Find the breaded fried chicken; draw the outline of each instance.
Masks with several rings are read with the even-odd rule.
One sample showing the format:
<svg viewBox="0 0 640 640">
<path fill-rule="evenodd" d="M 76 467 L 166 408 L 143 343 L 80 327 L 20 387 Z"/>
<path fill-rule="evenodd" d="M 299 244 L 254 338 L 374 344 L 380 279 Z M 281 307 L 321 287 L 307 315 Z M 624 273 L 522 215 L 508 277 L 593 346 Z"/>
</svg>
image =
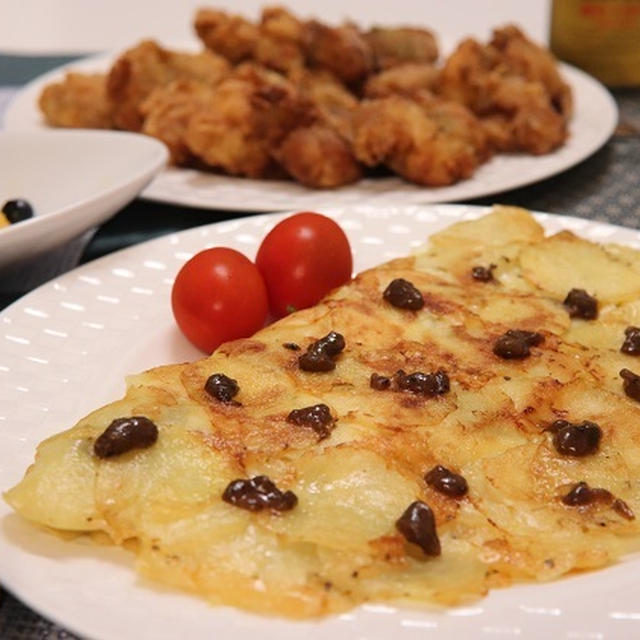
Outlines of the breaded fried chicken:
<svg viewBox="0 0 640 640">
<path fill-rule="evenodd" d="M 144 118 L 142 133 L 158 138 L 167 145 L 172 163 L 178 165 L 185 165 L 189 163 L 193 156 L 186 143 L 185 136 L 190 119 L 195 114 L 206 109 L 212 104 L 215 89 L 201 82 L 193 80 L 180 79 L 173 81 L 154 90 L 142 104 L 139 110 Z"/>
<path fill-rule="evenodd" d="M 300 93 L 302 97 L 309 101 L 313 108 L 315 117 L 343 137 L 348 139 L 351 135 L 352 121 L 353 115 L 358 105 L 358 99 L 340 82 L 330 72 L 321 70 L 302 70 L 290 75 L 289 79 Z"/>
<path fill-rule="evenodd" d="M 515 25 L 508 25 L 494 30 L 490 45 L 500 52 L 502 63 L 512 72 L 520 75 L 528 80 L 540 82 L 550 96 L 554 107 L 566 120 L 572 115 L 572 97 L 571 90 L 560 74 L 555 58 L 550 51 L 534 43 Z"/>
<path fill-rule="evenodd" d="M 185 137 L 189 149 L 205 163 L 233 175 L 257 178 L 269 176 L 274 170 L 274 163 L 271 152 L 293 128 L 306 124 L 308 105 L 302 101 L 292 85 L 282 77 L 247 64 L 218 85 L 209 104 L 190 118 Z"/>
<path fill-rule="evenodd" d="M 254 53 L 259 34 L 259 28 L 255 25 L 241 16 L 218 10 L 206 8 L 197 11 L 194 22 L 194 28 L 198 36 L 208 49 L 222 56 L 232 63 L 237 63 L 253 58 Z"/>
<path fill-rule="evenodd" d="M 268 7 L 263 10 L 259 27 L 259 33 L 254 50 L 254 60 L 270 68 L 285 73 L 304 68 L 305 62 L 304 44 L 306 36 L 306 28 L 304 24 L 288 11 L 281 7 Z"/>
<path fill-rule="evenodd" d="M 210 86 L 214 86 L 229 73 L 229 63 L 223 58 L 208 51 L 193 54 L 171 51 L 150 40 L 146 40 L 121 55 L 112 66 L 107 79 L 107 93 L 113 105 L 113 117 L 116 128 L 134 131 L 142 130 L 143 116 L 140 106 L 153 90 L 177 79 L 188 79 L 200 81 Z"/>
<path fill-rule="evenodd" d="M 113 127 L 112 106 L 106 93 L 106 76 L 102 74 L 67 73 L 62 81 L 47 85 L 40 95 L 38 103 L 47 123 L 52 126 L 57 127 L 108 129 Z"/>
<path fill-rule="evenodd" d="M 353 146 L 357 158 L 368 166 L 384 164 L 410 181 L 431 186 L 441 186 L 448 185 L 473 174 L 478 165 L 487 158 L 489 152 L 485 135 L 473 115 L 462 106 L 432 98 L 425 98 L 423 103 L 400 96 L 391 96 L 384 98 L 363 101 L 355 116 Z"/>
<path fill-rule="evenodd" d="M 291 176 L 303 185 L 315 188 L 333 188 L 354 182 L 362 178 L 362 170 L 346 140 L 328 126 L 319 123 L 306 127 L 298 128 L 292 131 L 274 152 L 274 156 Z"/>
<path fill-rule="evenodd" d="M 364 37 L 372 49 L 377 69 L 387 69 L 404 63 L 434 63 L 438 57 L 438 49 L 435 37 L 431 31 L 424 29 L 409 27 L 402 27 L 390 28 L 377 26 L 373 28 L 364 34 Z"/>
<path fill-rule="evenodd" d="M 494 38 L 486 47 L 471 39 L 463 41 L 445 63 L 438 80 L 438 92 L 444 97 L 464 104 L 485 122 L 486 129 L 496 149 L 504 151 L 524 151 L 534 154 L 548 153 L 562 144 L 567 136 L 567 123 L 571 110 L 571 91 L 556 72 L 551 55 L 530 41 L 515 26 L 494 31 Z"/>
<path fill-rule="evenodd" d="M 436 84 L 438 76 L 438 70 L 434 65 L 427 63 L 403 63 L 370 76 L 365 83 L 363 90 L 363 96 L 370 98 L 383 97 L 396 94 L 410 96 L 425 91 L 432 91 Z"/>
<path fill-rule="evenodd" d="M 363 36 L 354 25 L 346 24 L 339 27 L 330 27 L 312 19 L 307 24 L 307 45 L 306 50 L 308 63 L 312 67 L 328 70 L 347 85 L 354 85 L 364 80 L 374 69 L 374 58 L 372 49 Z"/>
<path fill-rule="evenodd" d="M 320 70 L 303 70 L 290 75 L 290 79 L 302 97 L 309 102 L 310 107 L 308 113 L 313 122 L 310 126 L 297 128 L 290 133 L 279 147 L 275 149 L 273 155 L 290 175 L 303 184 L 316 188 L 331 188 L 354 182 L 362 176 L 362 169 L 351 149 L 349 142 L 352 135 L 353 117 L 358 105 L 358 99 L 328 71 Z"/>
</svg>

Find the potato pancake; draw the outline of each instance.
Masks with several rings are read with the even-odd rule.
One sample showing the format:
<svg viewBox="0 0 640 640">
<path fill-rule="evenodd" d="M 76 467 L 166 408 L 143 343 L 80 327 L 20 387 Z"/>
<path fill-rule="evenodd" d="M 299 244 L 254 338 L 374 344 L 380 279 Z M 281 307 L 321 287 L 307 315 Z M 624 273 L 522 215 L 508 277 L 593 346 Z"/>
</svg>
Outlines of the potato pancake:
<svg viewBox="0 0 640 640">
<path fill-rule="evenodd" d="M 25 518 L 54 530 L 96 536 L 135 551 L 138 571 L 151 579 L 197 593 L 213 602 L 281 616 L 304 618 L 335 613 L 369 600 L 444 605 L 464 603 L 519 580 L 546 581 L 569 573 L 605 566 L 640 545 L 640 379 L 640 255 L 630 248 L 590 243 L 566 231 L 548 237 L 528 211 L 500 206 L 479 220 L 458 223 L 432 236 L 417 253 L 364 272 L 310 309 L 296 312 L 246 339 L 223 344 L 209 357 L 196 362 L 159 367 L 129 378 L 125 397 L 90 414 L 72 428 L 42 442 L 23 480 L 4 497 Z"/>
</svg>

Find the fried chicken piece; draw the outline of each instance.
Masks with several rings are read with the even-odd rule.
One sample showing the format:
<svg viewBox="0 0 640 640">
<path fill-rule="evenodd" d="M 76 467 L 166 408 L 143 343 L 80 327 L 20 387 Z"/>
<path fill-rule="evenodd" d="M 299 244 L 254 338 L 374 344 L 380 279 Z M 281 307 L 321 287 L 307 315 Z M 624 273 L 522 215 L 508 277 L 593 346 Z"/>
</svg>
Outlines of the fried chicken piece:
<svg viewBox="0 0 640 640">
<path fill-rule="evenodd" d="M 421 184 L 432 186 L 443 186 L 471 176 L 480 163 L 487 159 L 489 152 L 486 135 L 475 117 L 461 105 L 422 95 L 420 102 L 401 96 L 390 96 L 380 99 L 364 100 L 355 116 L 353 146 L 357 158 L 368 166 L 386 164 L 394 171 L 409 180 Z"/>
<path fill-rule="evenodd" d="M 536 154 L 548 153 L 563 144 L 567 136 L 567 115 L 559 110 L 555 100 L 544 84 L 531 74 L 530 78 L 506 58 L 502 50 L 491 44 L 483 46 L 471 38 L 461 43 L 451 56 L 447 59 L 438 79 L 437 90 L 442 97 L 464 104 L 486 123 L 486 129 L 497 149 L 504 151 L 524 151 Z M 562 104 L 571 105 L 564 96 Z"/>
<path fill-rule="evenodd" d="M 236 78 L 229 78 L 218 85 L 209 108 L 197 112 L 189 119 L 185 137 L 186 144 L 193 153 L 208 165 L 230 174 L 256 178 L 263 177 L 272 161 L 263 141 L 256 131 L 255 118 L 251 98 L 254 89 L 247 81 Z"/>
<path fill-rule="evenodd" d="M 411 96 L 423 91 L 431 91 L 435 87 L 438 77 L 438 70 L 434 65 L 427 63 L 404 63 L 371 76 L 367 80 L 363 89 L 363 95 L 368 98 L 378 98 L 396 94 Z"/>
<path fill-rule="evenodd" d="M 275 152 L 274 156 L 294 179 L 306 186 L 314 188 L 333 188 L 357 181 L 363 176 L 361 168 L 345 139 L 327 126 L 319 123 L 307 127 L 297 128 L 290 133 Z"/>
<path fill-rule="evenodd" d="M 281 146 L 274 150 L 273 155 L 290 175 L 304 185 L 315 188 L 331 188 L 357 181 L 362 176 L 362 170 L 350 147 L 348 141 L 352 134 L 352 124 L 353 116 L 358 105 L 358 99 L 328 71 L 304 69 L 291 74 L 289 78 L 298 91 L 302 99 L 307 100 L 310 106 L 307 115 L 314 122 L 309 126 L 296 128 L 284 140 Z"/>
<path fill-rule="evenodd" d="M 551 98 L 554 108 L 567 120 L 572 116 L 572 96 L 570 88 L 564 80 L 558 70 L 557 61 L 549 50 L 534 43 L 515 25 L 508 25 L 493 31 L 490 45 L 501 53 L 501 61 L 509 70 L 522 76 L 528 80 L 542 83 Z"/>
<path fill-rule="evenodd" d="M 499 62 L 496 51 L 492 48 L 484 47 L 474 39 L 468 38 L 459 43 L 454 52 L 446 59 L 438 77 L 437 92 L 445 98 L 464 104 L 476 114 L 485 115 L 495 109 L 493 99 L 487 87 L 489 75 Z M 499 81 L 502 74 L 499 72 L 493 75 Z"/>
<path fill-rule="evenodd" d="M 212 103 L 215 89 L 199 81 L 181 79 L 173 81 L 154 90 L 142 104 L 140 110 L 144 118 L 142 132 L 159 139 L 167 145 L 170 153 L 171 162 L 176 165 L 186 165 L 192 160 L 193 155 L 185 141 L 186 132 L 190 118 L 195 114 L 205 109 Z"/>
<path fill-rule="evenodd" d="M 255 178 L 268 177 L 274 172 L 275 167 L 271 152 L 293 128 L 307 124 L 309 106 L 285 78 L 252 65 L 246 65 L 216 87 L 211 103 L 191 117 L 188 124 L 185 139 L 190 150 L 208 165 L 222 170 L 230 174 Z"/>
<path fill-rule="evenodd" d="M 499 113 L 508 115 L 500 118 L 493 115 L 481 119 L 494 147 L 498 150 L 509 152 L 523 150 L 535 155 L 548 153 L 563 143 L 568 135 L 564 118 L 549 106 L 549 96 L 540 83 L 528 81 L 518 77 L 509 77 L 501 80 L 490 90 Z"/>
<path fill-rule="evenodd" d="M 290 81 L 295 85 L 302 97 L 308 100 L 313 107 L 315 118 L 332 129 L 345 139 L 350 139 L 353 115 L 358 105 L 358 99 L 339 81 L 330 72 L 321 70 L 304 70 L 297 71 L 289 76 Z"/>
<path fill-rule="evenodd" d="M 198 10 L 194 22 L 194 28 L 198 36 L 208 49 L 222 56 L 233 63 L 238 63 L 253 57 L 259 35 L 259 28 L 241 16 L 226 13 L 226 12 L 207 8 Z"/>
<path fill-rule="evenodd" d="M 113 105 L 113 115 L 114 123 L 117 128 L 139 132 L 143 124 L 142 103 L 155 89 L 178 79 L 190 79 L 200 81 L 208 85 L 213 86 L 229 73 L 229 65 L 225 59 L 208 51 L 193 54 L 167 50 L 150 40 L 146 40 L 123 53 L 112 66 L 107 79 L 107 93 Z"/>
<path fill-rule="evenodd" d="M 387 69 L 400 64 L 411 63 L 434 63 L 438 57 L 438 49 L 435 37 L 431 31 L 425 29 L 406 27 L 387 28 L 383 27 L 374 27 L 363 35 L 372 49 L 377 69 Z"/>
<path fill-rule="evenodd" d="M 374 58 L 372 49 L 366 40 L 354 25 L 347 24 L 337 27 L 330 27 L 312 19 L 306 23 L 307 32 L 306 49 L 307 59 L 311 67 L 328 70 L 344 83 L 348 85 L 355 85 L 365 79 L 374 70 Z"/>
<path fill-rule="evenodd" d="M 84 74 L 71 72 L 66 74 L 62 81 L 50 84 L 45 87 L 40 95 L 38 104 L 48 124 L 55 127 L 106 129 L 112 128 L 112 106 L 108 98 L 106 90 L 106 74 Z"/>
<path fill-rule="evenodd" d="M 263 10 L 259 27 L 259 36 L 254 47 L 254 57 L 256 61 L 272 69 L 283 72 L 290 72 L 304 67 L 305 63 L 304 43 L 306 36 L 306 28 L 304 23 L 299 20 L 292 14 L 282 7 L 268 7 Z"/>
</svg>

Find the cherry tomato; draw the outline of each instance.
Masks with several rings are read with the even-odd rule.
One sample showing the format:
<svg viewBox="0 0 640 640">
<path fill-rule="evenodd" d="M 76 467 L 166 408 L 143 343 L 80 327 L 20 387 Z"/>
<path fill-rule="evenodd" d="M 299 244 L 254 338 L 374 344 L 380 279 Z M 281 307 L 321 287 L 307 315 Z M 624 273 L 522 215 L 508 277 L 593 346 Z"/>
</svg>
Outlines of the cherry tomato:
<svg viewBox="0 0 640 640">
<path fill-rule="evenodd" d="M 352 257 L 350 245 L 344 232 L 336 222 L 321 214 L 310 212 L 300 212 L 278 223 L 265 237 L 257 253 L 256 264 L 263 276 L 268 290 L 270 310 L 277 319 L 293 311 L 314 305 L 332 289 L 345 283 L 350 279 L 352 271 Z"/>
<path fill-rule="evenodd" d="M 256 266 L 242 254 L 232 249 L 219 247 L 202 251 L 185 263 L 178 273 L 173 284 L 171 300 L 174 317 L 183 334 L 198 348 L 209 353 L 226 341 L 250 336 L 263 326 L 268 312 L 268 298 L 264 281 Z"/>
</svg>

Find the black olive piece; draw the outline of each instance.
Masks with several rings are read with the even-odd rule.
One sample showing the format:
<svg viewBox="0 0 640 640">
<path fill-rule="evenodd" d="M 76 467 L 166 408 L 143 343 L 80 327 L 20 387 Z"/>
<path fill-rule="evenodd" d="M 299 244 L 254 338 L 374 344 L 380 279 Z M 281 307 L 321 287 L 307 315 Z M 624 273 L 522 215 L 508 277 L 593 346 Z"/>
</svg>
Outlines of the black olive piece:
<svg viewBox="0 0 640 640">
<path fill-rule="evenodd" d="M 256 512 L 268 508 L 277 511 L 287 511 L 293 509 L 298 501 L 297 496 L 291 491 L 282 492 L 267 476 L 262 475 L 247 479 L 237 479 L 229 483 L 222 495 L 223 500 L 233 505 L 247 510 Z"/>
<path fill-rule="evenodd" d="M 590 295 L 583 289 L 579 289 L 573 288 L 567 295 L 563 303 L 572 318 L 579 318 L 591 320 L 597 318 L 598 314 L 598 303 L 596 298 Z"/>
<path fill-rule="evenodd" d="M 11 224 L 23 221 L 32 217 L 34 214 L 32 206 L 25 199 L 13 199 L 15 200 L 10 200 L 4 203 L 2 210 L 7 219 Z"/>
<path fill-rule="evenodd" d="M 623 389 L 625 394 L 632 399 L 640 402 L 640 376 L 625 368 L 618 373 L 623 380 Z"/>
<path fill-rule="evenodd" d="M 388 390 L 391 384 L 391 380 L 389 377 L 377 374 L 378 373 L 372 373 L 370 377 L 370 387 L 376 390 Z"/>
<path fill-rule="evenodd" d="M 334 359 L 345 347 L 345 341 L 343 336 L 337 332 L 331 331 L 329 334 L 311 344 L 307 349 L 307 351 L 299 357 L 298 362 L 300 369 L 310 372 L 325 372 L 332 371 L 336 365 Z"/>
<path fill-rule="evenodd" d="M 574 485 L 570 491 L 566 495 L 562 497 L 562 502 L 568 506 L 582 506 L 596 502 L 612 502 L 613 496 L 608 490 L 600 488 L 591 488 L 586 482 L 582 481 Z"/>
<path fill-rule="evenodd" d="M 300 350 L 300 346 L 298 344 L 291 342 L 287 342 L 282 345 L 285 349 L 296 351 Z"/>
<path fill-rule="evenodd" d="M 157 426 L 149 419 L 143 416 L 132 416 L 134 417 L 118 418 L 112 421 L 105 431 L 95 440 L 93 449 L 96 456 L 100 458 L 107 458 L 125 453 L 136 448 L 148 448 L 156 442 L 158 435 Z"/>
<path fill-rule="evenodd" d="M 399 370 L 394 376 L 394 381 L 400 391 L 409 391 L 416 394 L 430 396 L 441 395 L 450 391 L 450 381 L 446 372 L 439 370 L 437 372 L 426 374 L 422 372 L 415 372 L 407 375 L 403 370 Z"/>
<path fill-rule="evenodd" d="M 416 311 L 422 309 L 424 305 L 424 300 L 422 295 L 418 289 L 410 282 L 402 278 L 398 278 L 391 281 L 383 293 L 383 298 L 393 306 L 398 308 L 412 310 Z"/>
<path fill-rule="evenodd" d="M 308 427 L 314 430 L 318 435 L 320 440 L 329 436 L 335 425 L 335 421 L 330 412 L 329 406 L 322 403 L 303 408 L 292 410 L 287 417 L 287 421 L 292 424 L 299 426 Z"/>
<path fill-rule="evenodd" d="M 602 435 L 602 430 L 596 423 L 588 421 L 584 421 L 578 424 L 573 424 L 563 420 L 558 420 L 553 423 L 550 429 L 554 431 L 553 443 L 556 449 L 560 454 L 577 457 L 581 457 L 595 453 L 598 449 Z"/>
<path fill-rule="evenodd" d="M 227 405 L 233 403 L 233 397 L 238 394 L 239 388 L 237 381 L 221 373 L 216 373 L 209 376 L 204 387 L 205 391 L 212 397 Z"/>
<path fill-rule="evenodd" d="M 530 347 L 540 345 L 544 340 L 544 336 L 540 333 L 521 330 L 509 330 L 497 339 L 494 344 L 493 349 L 494 354 L 504 359 L 524 359 L 530 355 Z"/>
<path fill-rule="evenodd" d="M 441 465 L 437 465 L 430 470 L 424 477 L 427 484 L 439 492 L 450 497 L 461 497 L 467 494 L 468 490 L 468 485 L 466 479 L 462 476 L 453 472 Z"/>
<path fill-rule="evenodd" d="M 426 555 L 433 556 L 438 556 L 441 552 L 440 542 L 437 534 L 434 515 L 430 507 L 425 503 L 421 501 L 415 501 L 410 505 L 396 522 L 396 528 L 404 537 L 409 542 L 418 545 Z"/>
<path fill-rule="evenodd" d="M 625 329 L 625 339 L 620 349 L 621 352 L 630 355 L 640 355 L 640 327 L 630 326 Z"/>
<path fill-rule="evenodd" d="M 472 267 L 471 274 L 473 279 L 477 281 L 484 282 L 489 282 L 493 280 L 493 272 L 498 266 L 492 263 L 488 267 L 480 266 L 476 266 Z"/>
</svg>

